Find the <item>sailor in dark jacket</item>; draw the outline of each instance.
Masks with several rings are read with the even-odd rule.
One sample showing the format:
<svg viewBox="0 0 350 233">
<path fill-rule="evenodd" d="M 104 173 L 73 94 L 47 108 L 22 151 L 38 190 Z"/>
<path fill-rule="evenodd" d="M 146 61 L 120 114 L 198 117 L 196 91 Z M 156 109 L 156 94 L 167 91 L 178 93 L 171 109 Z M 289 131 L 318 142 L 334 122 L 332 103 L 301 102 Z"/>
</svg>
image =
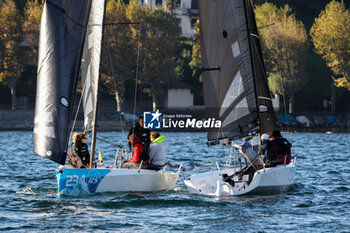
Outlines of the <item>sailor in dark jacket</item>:
<svg viewBox="0 0 350 233">
<path fill-rule="evenodd" d="M 280 132 L 280 131 L 277 130 L 272 132 L 271 141 L 272 142 L 273 142 L 277 152 L 278 156 L 278 160 L 279 160 L 278 164 L 288 164 L 290 163 L 291 155 L 291 148 L 292 146 L 290 142 L 285 138 L 283 138 Z"/>
<path fill-rule="evenodd" d="M 87 138 L 85 134 L 83 133 L 79 134 L 74 134 L 73 138 L 73 142 L 71 148 L 71 152 L 75 157 L 79 157 L 81 160 L 83 167 L 88 167 L 88 166 L 90 162 L 90 157 L 88 149 L 88 145 L 86 144 L 87 140 Z"/>
<path fill-rule="evenodd" d="M 284 164 L 284 163 L 288 164 L 290 163 L 291 153 L 291 145 L 288 140 L 282 137 L 280 131 L 276 130 L 271 133 L 270 140 L 264 142 L 266 147 L 265 151 L 265 155 L 263 159 L 263 162 L 268 166 L 275 166 L 279 164 Z"/>
<path fill-rule="evenodd" d="M 147 154 L 149 150 L 149 146 L 151 142 L 150 139 L 150 130 L 148 129 L 144 129 L 143 126 L 143 116 L 140 116 L 138 121 L 135 126 L 130 129 L 127 140 L 128 139 L 129 140 L 130 135 L 134 134 L 136 137 L 140 139 L 141 143 L 147 152 Z M 131 151 L 131 145 L 129 141 L 129 146 Z"/>
</svg>

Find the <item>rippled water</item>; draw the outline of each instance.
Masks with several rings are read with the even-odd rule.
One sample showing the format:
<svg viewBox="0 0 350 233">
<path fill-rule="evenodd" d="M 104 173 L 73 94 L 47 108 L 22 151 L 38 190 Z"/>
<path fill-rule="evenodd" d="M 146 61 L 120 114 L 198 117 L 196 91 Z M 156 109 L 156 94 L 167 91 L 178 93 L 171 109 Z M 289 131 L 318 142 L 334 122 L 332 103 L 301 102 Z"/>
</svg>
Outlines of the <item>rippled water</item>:
<svg viewBox="0 0 350 233">
<path fill-rule="evenodd" d="M 179 179 L 177 187 L 173 191 L 145 193 L 109 193 L 78 197 L 57 197 L 55 170 L 58 165 L 37 155 L 32 152 L 32 142 L 33 136 L 31 132 L 0 132 L 0 231 L 27 232 L 93 232 L 97 231 L 104 232 L 124 231 L 129 232 L 210 232 L 337 232 L 350 232 L 350 135 L 342 134 L 306 134 L 298 133 L 285 135 L 293 144 L 293 152 L 298 155 L 296 183 L 289 192 L 277 195 L 214 198 L 189 194 L 183 182 L 183 175 Z M 215 157 L 224 165 L 230 150 L 219 147 L 206 148 L 204 144 L 206 140 L 204 133 L 165 133 L 168 159 L 173 164 L 183 163 L 186 168 L 190 167 L 190 163 L 210 164 Z M 105 162 L 111 161 L 116 151 L 107 144 L 98 143 L 97 148 L 101 149 Z M 99 137 L 121 144 L 126 136 L 121 133 L 99 133 Z"/>
</svg>

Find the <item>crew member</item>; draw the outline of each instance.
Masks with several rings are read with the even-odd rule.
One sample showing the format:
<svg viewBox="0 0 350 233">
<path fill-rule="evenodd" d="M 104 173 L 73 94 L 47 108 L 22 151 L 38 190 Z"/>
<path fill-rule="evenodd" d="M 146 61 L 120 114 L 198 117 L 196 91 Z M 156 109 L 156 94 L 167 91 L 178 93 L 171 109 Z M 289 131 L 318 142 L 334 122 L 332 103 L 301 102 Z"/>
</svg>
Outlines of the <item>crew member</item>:
<svg viewBox="0 0 350 233">
<path fill-rule="evenodd" d="M 291 149 L 292 145 L 291 144 L 287 139 L 283 138 L 280 132 L 280 131 L 277 130 L 272 132 L 271 139 L 270 139 L 274 144 L 275 147 L 277 151 L 278 157 L 278 164 L 288 164 L 290 163 L 291 155 Z"/>
<path fill-rule="evenodd" d="M 166 158 L 166 151 L 165 147 L 162 142 L 164 140 L 164 136 L 160 136 L 160 134 L 159 133 L 155 131 L 151 131 L 150 134 L 150 139 L 152 143 L 150 145 L 150 152 L 149 150 L 150 160 L 149 169 L 160 170 L 160 169 L 164 164 L 164 162 Z"/>
<path fill-rule="evenodd" d="M 245 141 L 241 144 L 240 149 L 241 151 L 244 156 L 244 158 L 246 162 L 246 172 L 245 170 L 244 174 L 249 174 L 249 175 L 248 183 L 249 185 L 252 180 L 256 171 L 260 169 L 260 165 L 258 161 L 258 157 L 256 152 L 253 149 L 251 145 L 248 141 Z"/>
<path fill-rule="evenodd" d="M 79 168 L 85 168 L 89 167 L 90 159 L 90 157 L 88 149 L 88 145 L 86 144 L 87 140 L 87 138 L 85 134 L 83 133 L 77 134 L 79 133 L 75 133 L 73 136 L 73 142 L 71 146 L 71 150 L 70 151 L 73 156 L 70 159 L 69 163 Z M 79 165 L 80 161 L 78 163 L 73 160 L 77 160 L 74 158 L 80 158 L 81 162 Z"/>
<path fill-rule="evenodd" d="M 139 168 L 141 161 L 143 161 L 142 163 L 143 165 L 147 165 L 149 161 L 149 156 L 148 154 L 141 143 L 140 139 L 135 135 L 133 134 L 132 133 L 129 137 L 129 142 L 132 146 L 132 157 L 130 160 L 126 160 L 123 165 L 124 168 L 132 168 L 134 169 Z M 145 168 L 145 166 L 142 167 Z"/>
<path fill-rule="evenodd" d="M 140 116 L 138 121 L 130 130 L 128 136 L 128 141 L 130 135 L 134 134 L 137 138 L 139 138 L 141 144 L 142 144 L 148 154 L 148 152 L 150 143 L 150 133 L 149 129 L 144 129 L 143 126 L 143 116 Z M 129 141 L 129 146 L 131 150 L 132 148 L 132 146 Z"/>
<path fill-rule="evenodd" d="M 258 155 L 260 155 L 264 156 L 266 151 L 266 148 L 270 138 L 269 134 L 268 134 L 265 133 L 261 135 L 260 142 L 260 147 L 258 151 Z"/>
</svg>

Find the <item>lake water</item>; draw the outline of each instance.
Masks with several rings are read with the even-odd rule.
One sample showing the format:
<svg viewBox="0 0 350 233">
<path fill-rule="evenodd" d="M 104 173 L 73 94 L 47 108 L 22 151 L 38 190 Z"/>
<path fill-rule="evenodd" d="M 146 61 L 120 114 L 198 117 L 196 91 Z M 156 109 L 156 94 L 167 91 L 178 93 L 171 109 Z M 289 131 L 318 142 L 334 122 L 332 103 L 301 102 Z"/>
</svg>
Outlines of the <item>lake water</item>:
<svg viewBox="0 0 350 233">
<path fill-rule="evenodd" d="M 185 232 L 350 232 L 350 134 L 319 134 L 289 133 L 283 134 L 293 143 L 293 153 L 298 155 L 297 164 L 296 184 L 286 193 L 277 195 L 214 198 L 189 194 L 183 182 L 184 178 L 180 177 L 174 190 L 163 192 L 141 193 L 110 193 L 79 197 L 61 197 L 56 195 L 57 189 L 55 172 L 57 165 L 53 162 L 32 153 L 33 132 L 0 132 L 0 231 L 15 232 Z M 166 133 L 167 159 L 173 164 L 183 163 L 185 168 L 189 168 L 191 163 L 210 164 L 216 159 L 224 166 L 230 150 L 219 147 L 205 148 L 206 135 L 202 133 Z M 126 134 L 118 132 L 99 133 L 100 137 L 116 143 L 125 143 Z M 116 150 L 109 145 L 99 142 L 96 147 L 101 149 L 106 164 L 113 159 Z"/>
</svg>

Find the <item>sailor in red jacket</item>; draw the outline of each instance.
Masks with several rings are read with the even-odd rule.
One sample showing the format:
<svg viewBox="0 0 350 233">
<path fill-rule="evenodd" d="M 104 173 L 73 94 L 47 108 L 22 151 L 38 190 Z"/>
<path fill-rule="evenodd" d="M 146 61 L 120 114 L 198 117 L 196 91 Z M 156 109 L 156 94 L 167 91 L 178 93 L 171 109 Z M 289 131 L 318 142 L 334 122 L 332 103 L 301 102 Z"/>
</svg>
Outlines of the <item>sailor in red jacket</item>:
<svg viewBox="0 0 350 233">
<path fill-rule="evenodd" d="M 129 136 L 129 141 L 132 145 L 132 151 L 133 155 L 131 161 L 127 161 L 130 162 L 135 163 L 139 163 L 142 161 L 144 162 L 142 163 L 147 163 L 149 160 L 149 155 L 141 143 L 141 140 L 133 134 Z"/>
</svg>

